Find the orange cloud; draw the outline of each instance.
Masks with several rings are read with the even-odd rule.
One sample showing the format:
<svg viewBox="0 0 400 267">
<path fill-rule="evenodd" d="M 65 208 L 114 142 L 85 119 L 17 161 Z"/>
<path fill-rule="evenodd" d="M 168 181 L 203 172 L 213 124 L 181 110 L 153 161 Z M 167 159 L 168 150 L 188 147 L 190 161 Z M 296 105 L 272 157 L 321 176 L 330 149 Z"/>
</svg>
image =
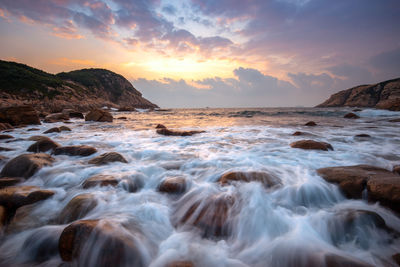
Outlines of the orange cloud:
<svg viewBox="0 0 400 267">
<path fill-rule="evenodd" d="M 64 58 L 60 58 L 49 61 L 48 63 L 53 65 L 68 66 L 85 66 L 89 67 L 90 66 L 92 67 L 98 64 L 95 62 L 91 60 L 73 59 L 62 57 Z"/>
</svg>

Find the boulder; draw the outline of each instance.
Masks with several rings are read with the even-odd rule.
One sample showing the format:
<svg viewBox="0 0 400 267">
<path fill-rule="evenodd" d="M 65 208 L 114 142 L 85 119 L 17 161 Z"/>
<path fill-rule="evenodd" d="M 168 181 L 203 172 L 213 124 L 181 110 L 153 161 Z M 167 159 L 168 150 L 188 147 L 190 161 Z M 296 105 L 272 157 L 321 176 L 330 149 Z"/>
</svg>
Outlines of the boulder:
<svg viewBox="0 0 400 267">
<path fill-rule="evenodd" d="M 109 152 L 101 155 L 92 159 L 88 162 L 89 164 L 102 165 L 112 162 L 120 162 L 127 163 L 127 160 L 120 154 L 116 152 Z"/>
<path fill-rule="evenodd" d="M 265 187 L 270 188 L 276 186 L 278 186 L 282 184 L 280 179 L 276 177 L 272 176 L 267 173 L 263 172 L 246 172 L 235 171 L 231 172 L 228 172 L 223 174 L 218 180 L 218 182 L 222 185 L 230 184 L 232 182 L 250 182 L 254 181 L 262 183 Z"/>
<path fill-rule="evenodd" d="M 61 126 L 59 127 L 60 131 L 71 131 L 71 129 L 69 127 L 65 126 Z"/>
<path fill-rule="evenodd" d="M 10 125 L 12 124 L 6 123 L 0 123 L 0 131 L 5 130 L 13 129 L 14 128 Z"/>
<path fill-rule="evenodd" d="M 55 127 L 51 128 L 47 130 L 44 132 L 42 133 L 46 134 L 50 133 L 59 132 L 57 133 L 61 132 L 60 128 L 58 127 Z"/>
<path fill-rule="evenodd" d="M 50 140 L 50 141 L 52 140 L 48 137 L 46 136 L 42 136 L 37 135 L 33 136 L 32 136 L 27 139 L 30 141 L 37 141 L 46 140 Z"/>
<path fill-rule="evenodd" d="M 183 216 L 179 221 L 179 224 L 188 224 L 196 227 L 200 229 L 204 237 L 218 237 L 227 236 L 230 231 L 231 223 L 229 219 L 232 208 L 236 200 L 233 196 L 226 194 L 221 194 L 211 196 L 207 198 L 196 201 L 191 205 L 189 207 Z"/>
<path fill-rule="evenodd" d="M 62 112 L 62 113 L 67 115 L 71 118 L 79 118 L 83 119 L 84 117 L 83 113 L 75 111 L 72 109 L 64 109 Z"/>
<path fill-rule="evenodd" d="M 354 113 L 348 113 L 344 115 L 344 118 L 351 119 L 356 119 L 361 118 L 359 116 Z"/>
<path fill-rule="evenodd" d="M 53 154 L 56 155 L 60 155 L 79 156 L 89 156 L 97 152 L 97 149 L 93 147 L 85 145 L 76 145 L 74 146 L 70 146 L 58 147 L 54 149 Z"/>
<path fill-rule="evenodd" d="M 4 166 L 0 174 L 0 177 L 21 177 L 28 178 L 35 174 L 36 172 L 44 166 L 50 165 L 54 162 L 54 158 L 49 155 L 42 153 L 37 153 L 33 154 L 23 154 L 12 159 Z"/>
<path fill-rule="evenodd" d="M 352 198 L 362 198 L 362 193 L 366 188 L 368 195 L 368 200 L 373 201 L 378 201 L 382 204 L 398 212 L 400 211 L 400 176 L 390 171 L 377 167 L 366 165 L 357 165 L 353 166 L 333 167 L 318 169 L 318 174 L 327 181 L 332 183 L 336 183 L 346 196 Z"/>
<path fill-rule="evenodd" d="M 7 123 L 13 125 L 11 126 L 24 125 L 37 124 L 41 124 L 40 121 L 39 117 L 37 113 L 33 108 L 32 106 L 26 106 L 20 106 L 10 107 L 0 108 L 0 122 L 3 123 Z"/>
<path fill-rule="evenodd" d="M 170 130 L 166 128 L 161 128 L 156 131 L 159 134 L 167 136 L 191 136 L 195 134 L 202 133 L 206 132 L 204 131 L 178 131 Z"/>
<path fill-rule="evenodd" d="M 90 211 L 96 207 L 98 203 L 94 195 L 89 193 L 84 193 L 86 194 L 81 194 L 76 196 L 68 202 L 68 203 L 63 209 L 60 214 L 58 219 L 58 223 L 62 224 L 69 223 L 76 220 L 80 219 L 86 216 Z"/>
<path fill-rule="evenodd" d="M 50 151 L 48 150 L 53 150 L 61 145 L 55 142 L 50 139 L 43 139 L 36 142 L 30 146 L 29 147 L 27 150 L 28 152 L 32 152 L 36 153 Z"/>
<path fill-rule="evenodd" d="M 3 177 L 1 178 L 0 179 L 0 189 L 1 189 L 5 187 L 12 186 L 19 183 L 24 181 L 25 180 L 24 178 L 16 177 Z"/>
<path fill-rule="evenodd" d="M 34 186 L 11 186 L 1 189 L 0 190 L 0 204 L 8 209 L 14 210 L 22 206 L 32 204 L 39 201 L 44 200 L 54 195 L 54 192 L 50 190 L 43 190 L 38 187 Z"/>
<path fill-rule="evenodd" d="M 162 124 L 156 124 L 158 125 L 154 128 L 159 129 L 167 129 L 165 128 L 167 127 Z"/>
<path fill-rule="evenodd" d="M 93 109 L 95 110 L 91 110 L 85 117 L 85 121 L 90 121 L 107 122 L 111 122 L 113 121 L 113 117 L 110 112 L 99 109 Z"/>
<path fill-rule="evenodd" d="M 9 139 L 13 139 L 14 137 L 10 135 L 4 134 L 0 134 L 0 140 Z"/>
<path fill-rule="evenodd" d="M 73 261 L 79 262 L 79 266 L 95 266 L 99 267 L 114 266 L 130 266 L 141 267 L 146 265 L 143 258 L 140 250 L 137 246 L 137 242 L 132 235 L 127 234 L 125 229 L 111 222 L 96 220 L 80 220 L 71 224 L 64 229 L 60 236 L 58 246 L 61 259 L 68 262 Z"/>
<path fill-rule="evenodd" d="M 309 126 L 314 127 L 312 126 L 317 126 L 317 125 L 314 121 L 310 121 L 306 123 L 305 126 Z"/>
<path fill-rule="evenodd" d="M 186 189 L 186 179 L 183 177 L 171 177 L 162 181 L 158 188 L 158 191 L 161 192 L 174 194 L 178 194 L 183 193 Z"/>
<path fill-rule="evenodd" d="M 46 116 L 45 115 L 44 122 L 48 123 L 52 123 L 57 122 L 68 120 L 70 119 L 69 114 L 61 113 L 53 113 Z"/>
<path fill-rule="evenodd" d="M 120 180 L 110 175 L 95 175 L 85 180 L 85 181 L 82 186 L 85 189 L 97 186 L 117 186 Z"/>
<path fill-rule="evenodd" d="M 294 132 L 292 135 L 295 136 L 305 135 L 306 133 L 299 131 Z"/>
<path fill-rule="evenodd" d="M 296 148 L 310 150 L 325 150 L 323 151 L 333 150 L 333 147 L 328 143 L 324 142 L 320 142 L 312 140 L 301 140 L 292 143 L 289 145 L 293 148 Z"/>
</svg>

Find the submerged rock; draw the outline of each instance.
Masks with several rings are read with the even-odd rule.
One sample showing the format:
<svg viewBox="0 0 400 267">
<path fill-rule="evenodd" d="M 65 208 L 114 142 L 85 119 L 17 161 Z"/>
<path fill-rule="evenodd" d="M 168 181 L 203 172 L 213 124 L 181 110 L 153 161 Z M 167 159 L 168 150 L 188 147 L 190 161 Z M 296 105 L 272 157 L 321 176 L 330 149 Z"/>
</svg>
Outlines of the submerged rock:
<svg viewBox="0 0 400 267">
<path fill-rule="evenodd" d="M 250 182 L 254 181 L 262 183 L 265 187 L 270 188 L 272 187 L 281 185 L 281 181 L 279 178 L 272 176 L 269 174 L 265 172 L 240 172 L 236 171 L 234 172 L 228 172 L 223 174 L 218 180 L 219 184 L 225 185 L 235 181 L 246 182 Z"/>
<path fill-rule="evenodd" d="M 30 146 L 29 147 L 27 150 L 29 152 L 34 152 L 36 153 L 41 152 L 45 152 L 50 150 L 54 150 L 55 148 L 60 147 L 60 144 L 59 144 L 55 142 L 50 139 L 43 139 L 36 142 Z"/>
<path fill-rule="evenodd" d="M 53 113 L 46 116 L 45 115 L 44 122 L 49 123 L 53 123 L 68 120 L 70 119 L 69 115 L 65 113 Z"/>
<path fill-rule="evenodd" d="M 90 211 L 96 207 L 98 202 L 97 201 L 93 194 L 87 193 L 83 194 L 81 194 L 76 196 L 72 199 L 69 202 L 63 209 L 60 214 L 58 220 L 58 222 L 62 224 L 71 222 L 82 218 L 86 216 Z"/>
<path fill-rule="evenodd" d="M 89 156 L 97 152 L 97 149 L 93 147 L 85 145 L 76 145 L 74 146 L 68 146 L 58 147 L 54 149 L 53 154 L 56 155 L 60 155 L 79 156 Z"/>
<path fill-rule="evenodd" d="M 354 113 L 348 113 L 344 115 L 344 118 L 351 119 L 356 119 L 361 118 L 359 116 Z"/>
<path fill-rule="evenodd" d="M 68 131 L 72 131 L 71 130 L 69 127 L 63 126 L 59 126 L 61 127 L 54 127 L 45 131 L 44 134 L 56 132 Z"/>
<path fill-rule="evenodd" d="M 16 209 L 22 206 L 31 204 L 39 201 L 44 200 L 54 195 L 54 192 L 50 190 L 43 190 L 38 187 L 34 186 L 13 186 L 0 189 L 0 204 L 8 209 Z"/>
<path fill-rule="evenodd" d="M 10 124 L 14 126 L 23 125 L 37 124 L 41 124 L 40 121 L 38 114 L 33 108 L 34 107 L 26 105 L 24 106 L 18 106 L 12 107 L 0 108 L 0 122 Z"/>
<path fill-rule="evenodd" d="M 370 138 L 372 137 L 368 134 L 359 134 L 354 136 L 356 137 L 354 138 Z"/>
<path fill-rule="evenodd" d="M 293 148 L 297 148 L 309 150 L 325 150 L 323 151 L 333 150 L 333 147 L 328 143 L 324 142 L 320 142 L 312 140 L 301 140 L 292 143 L 289 145 Z"/>
<path fill-rule="evenodd" d="M 21 177 L 28 178 L 35 174 L 36 172 L 44 166 L 50 165 L 54 162 L 54 158 L 49 155 L 42 153 L 36 153 L 34 154 L 24 154 L 16 157 L 10 160 L 3 168 L 0 174 L 1 177 Z"/>
<path fill-rule="evenodd" d="M 168 178 L 162 181 L 158 188 L 158 191 L 166 193 L 177 194 L 183 193 L 186 189 L 186 179 L 183 177 L 170 177 L 172 178 Z"/>
<path fill-rule="evenodd" d="M 97 186 L 109 186 L 109 185 L 113 186 L 117 186 L 120 180 L 110 175 L 95 175 L 85 180 L 85 181 L 82 186 L 85 189 Z"/>
<path fill-rule="evenodd" d="M 127 160 L 120 154 L 116 152 L 109 152 L 101 155 L 90 160 L 89 161 L 88 163 L 90 164 L 103 165 L 112 162 L 120 162 L 127 163 Z"/>
<path fill-rule="evenodd" d="M 298 131 L 295 132 L 291 135 L 296 136 L 307 135 L 309 134 L 304 132 Z"/>
<path fill-rule="evenodd" d="M 310 127 L 314 126 L 318 126 L 317 125 L 314 121 L 310 121 L 306 123 L 305 126 L 312 126 Z"/>
<path fill-rule="evenodd" d="M 206 132 L 204 131 L 178 131 L 170 130 L 166 128 L 159 128 L 156 132 L 159 134 L 167 136 L 191 136 L 195 134 L 202 133 Z"/>
<path fill-rule="evenodd" d="M 95 109 L 91 111 L 85 116 L 85 121 L 90 121 L 107 122 L 111 122 L 113 121 L 113 117 L 110 112 L 99 109 Z"/>
<path fill-rule="evenodd" d="M 95 220 L 81 220 L 71 224 L 64 229 L 60 236 L 58 246 L 60 255 L 63 260 L 69 262 L 74 260 L 78 262 L 80 266 L 95 266 L 99 267 L 114 266 L 130 266 L 141 267 L 146 265 L 137 242 L 132 235 L 127 234 L 125 229 L 120 226 L 115 225 L 111 222 Z"/>
<path fill-rule="evenodd" d="M 10 135 L 4 134 L 0 134 L 0 140 L 9 139 L 13 139 L 14 137 Z"/>
</svg>

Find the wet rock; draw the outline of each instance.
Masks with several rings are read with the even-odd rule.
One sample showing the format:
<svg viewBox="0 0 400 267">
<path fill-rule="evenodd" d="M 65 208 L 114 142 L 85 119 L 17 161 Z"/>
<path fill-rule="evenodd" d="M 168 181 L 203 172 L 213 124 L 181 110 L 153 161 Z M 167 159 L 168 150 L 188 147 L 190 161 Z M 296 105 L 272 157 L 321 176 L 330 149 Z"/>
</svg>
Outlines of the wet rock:
<svg viewBox="0 0 400 267">
<path fill-rule="evenodd" d="M 275 177 L 272 176 L 267 173 L 263 172 L 238 172 L 234 171 L 236 172 L 228 172 L 224 174 L 219 178 L 218 182 L 224 185 L 228 184 L 235 181 L 245 182 L 249 182 L 256 181 L 261 183 L 268 188 L 281 185 L 281 181 L 279 178 Z"/>
<path fill-rule="evenodd" d="M 229 216 L 232 208 L 235 202 L 235 198 L 233 196 L 225 194 L 217 194 L 202 200 L 195 201 L 189 208 L 179 222 L 181 224 L 188 224 L 194 226 L 198 228 L 202 231 L 203 236 L 208 237 L 216 237 L 227 236 L 230 231 L 230 225 Z"/>
<path fill-rule="evenodd" d="M 296 136 L 305 135 L 305 133 L 300 131 L 297 131 L 295 132 L 291 135 Z"/>
<path fill-rule="evenodd" d="M 183 177 L 170 177 L 172 178 L 168 178 L 162 181 L 158 188 L 158 191 L 166 193 L 174 194 L 178 194 L 183 193 L 186 189 L 186 179 Z"/>
<path fill-rule="evenodd" d="M 30 132 L 31 131 L 38 131 L 41 129 L 37 128 L 30 128 L 26 130 Z"/>
<path fill-rule="evenodd" d="M 91 111 L 85 116 L 85 121 L 90 121 L 107 122 L 112 122 L 113 120 L 113 116 L 107 111 L 106 111 L 99 109 L 95 109 Z"/>
<path fill-rule="evenodd" d="M 355 258 L 345 257 L 340 255 L 332 254 L 327 254 L 326 253 L 325 258 L 326 267 L 373 267 L 373 265 L 371 265 L 360 260 Z"/>
<path fill-rule="evenodd" d="M 33 108 L 34 107 L 30 106 L 26 105 L 27 106 L 18 106 L 12 107 L 0 108 L 0 122 L 3 123 L 7 123 L 12 125 L 13 126 L 22 125 L 37 124 L 41 124 L 40 121 L 39 117 L 37 113 Z"/>
<path fill-rule="evenodd" d="M 161 128 L 156 131 L 159 134 L 167 136 L 191 136 L 195 134 L 202 133 L 206 132 L 204 131 L 178 131 L 170 130 L 166 128 Z"/>
<path fill-rule="evenodd" d="M 167 129 L 165 128 L 167 127 L 162 124 L 156 124 L 158 125 L 154 128 L 159 129 Z"/>
<path fill-rule="evenodd" d="M 77 145 L 75 146 L 70 146 L 58 147 L 54 149 L 53 154 L 56 155 L 60 155 L 79 156 L 89 156 L 97 152 L 97 149 L 93 147 L 85 145 Z"/>
<path fill-rule="evenodd" d="M 310 121 L 306 123 L 305 126 L 309 126 L 314 127 L 312 126 L 317 126 L 317 125 L 314 121 Z"/>
<path fill-rule="evenodd" d="M 3 177 L 1 178 L 0 179 L 0 189 L 1 189 L 5 187 L 12 186 L 24 181 L 26 179 L 19 177 Z"/>
<path fill-rule="evenodd" d="M 382 168 L 366 165 L 358 165 L 354 166 L 332 167 L 318 169 L 317 171 L 319 175 L 327 181 L 332 183 L 336 183 L 346 196 L 352 198 L 361 198 L 363 190 L 367 188 L 368 198 L 371 201 L 378 201 L 382 204 L 398 212 L 400 211 L 400 176 Z"/>
<path fill-rule="evenodd" d="M 54 158 L 49 155 L 42 153 L 37 153 L 33 154 L 23 154 L 12 159 L 4 166 L 0 174 L 0 177 L 21 177 L 28 178 L 35 174 L 36 172 L 44 166 L 50 165 L 54 162 Z"/>
<path fill-rule="evenodd" d="M 64 229 L 60 236 L 58 246 L 60 255 L 63 260 L 69 262 L 74 260 L 78 262 L 80 266 L 95 266 L 99 267 L 114 266 L 130 266 L 141 267 L 146 265 L 143 259 L 140 251 L 135 240 L 132 236 L 126 234 L 126 230 L 121 230 L 122 227 L 115 225 L 111 222 L 95 220 L 81 220 L 71 224 Z"/>
<path fill-rule="evenodd" d="M 396 174 L 400 175 L 400 165 L 395 165 L 393 168 L 392 172 Z"/>
<path fill-rule="evenodd" d="M 54 195 L 54 192 L 50 190 L 43 190 L 38 187 L 34 186 L 12 186 L 0 189 L 0 204 L 8 209 L 12 209 L 14 210 L 22 206 L 32 204 L 39 201 L 44 200 Z"/>
<path fill-rule="evenodd" d="M 59 127 L 56 127 L 49 129 L 44 132 L 44 134 L 52 133 L 57 132 L 57 133 L 61 132 L 60 128 Z"/>
<path fill-rule="evenodd" d="M 363 110 L 361 109 L 357 109 L 359 108 L 351 110 L 354 112 L 359 112 Z"/>
<path fill-rule="evenodd" d="M 4 206 L 0 206 L 0 232 L 2 232 L 2 230 L 5 224 L 6 224 L 7 218 L 7 211 L 5 207 Z"/>
<path fill-rule="evenodd" d="M 351 119 L 356 119 L 361 118 L 359 116 L 354 113 L 348 113 L 344 115 L 344 118 Z"/>
<path fill-rule="evenodd" d="M 324 142 L 320 142 L 312 140 L 301 140 L 292 143 L 289 145 L 293 148 L 297 148 L 309 150 L 322 150 L 324 151 L 333 150 L 333 147 L 328 143 Z"/>
<path fill-rule="evenodd" d="M 44 122 L 49 123 L 53 123 L 68 120 L 70 119 L 69 115 L 64 113 L 53 113 L 46 116 L 45 115 Z"/>
<path fill-rule="evenodd" d="M 400 118 L 396 118 L 398 119 L 392 119 L 388 121 L 390 122 L 400 122 Z"/>
<path fill-rule="evenodd" d="M 133 112 L 131 111 L 135 111 L 137 110 L 133 107 L 125 106 L 121 106 L 123 107 L 119 107 L 118 112 L 124 112 L 128 111 Z"/>
<path fill-rule="evenodd" d="M 359 134 L 354 136 L 356 137 L 354 138 L 371 138 L 371 136 L 367 134 Z"/>
<path fill-rule="evenodd" d="M 51 150 L 53 150 L 61 145 L 55 142 L 50 139 L 43 139 L 36 142 L 30 146 L 29 147 L 27 150 L 29 152 L 36 152 L 34 153 L 45 152 Z"/>
<path fill-rule="evenodd" d="M 52 140 L 48 137 L 46 136 L 42 136 L 34 135 L 36 136 L 32 136 L 27 139 L 30 141 L 37 141 L 46 140 L 50 140 L 50 141 Z"/>
<path fill-rule="evenodd" d="M 87 193 L 83 194 L 81 194 L 71 199 L 61 212 L 58 221 L 61 224 L 69 223 L 76 220 L 80 219 L 86 216 L 90 211 L 96 207 L 98 203 L 93 194 Z"/>
<path fill-rule="evenodd" d="M 109 152 L 101 155 L 92 159 L 88 162 L 89 164 L 102 165 L 112 162 L 120 162 L 127 163 L 127 160 L 120 154 L 116 152 Z"/>
<path fill-rule="evenodd" d="M 0 147 L 0 151 L 12 151 L 15 150 L 10 148 L 4 147 Z"/>
<path fill-rule="evenodd" d="M 171 262 L 166 265 L 166 267 L 194 267 L 195 265 L 190 261 L 173 261 L 175 262 Z"/>
<path fill-rule="evenodd" d="M 10 125 L 12 124 L 6 123 L 0 123 L 0 128 L 1 132 L 3 130 L 13 129 L 14 128 Z"/>
<path fill-rule="evenodd" d="M 4 134 L 0 134 L 0 140 L 9 139 L 13 139 L 14 137 L 10 135 Z"/>
<path fill-rule="evenodd" d="M 127 117 L 119 117 L 116 119 L 123 120 L 127 120 Z"/>
<path fill-rule="evenodd" d="M 117 186 L 120 180 L 110 175 L 96 175 L 89 178 L 83 183 L 82 187 L 86 189 L 89 188 L 97 186 Z"/>
<path fill-rule="evenodd" d="M 60 131 L 72 131 L 69 127 L 65 126 L 61 126 L 59 127 Z"/>
<path fill-rule="evenodd" d="M 71 118 L 79 118 L 83 119 L 84 117 L 83 113 L 76 111 L 75 111 L 72 109 L 64 109 L 62 112 L 62 113 L 67 115 Z"/>
</svg>

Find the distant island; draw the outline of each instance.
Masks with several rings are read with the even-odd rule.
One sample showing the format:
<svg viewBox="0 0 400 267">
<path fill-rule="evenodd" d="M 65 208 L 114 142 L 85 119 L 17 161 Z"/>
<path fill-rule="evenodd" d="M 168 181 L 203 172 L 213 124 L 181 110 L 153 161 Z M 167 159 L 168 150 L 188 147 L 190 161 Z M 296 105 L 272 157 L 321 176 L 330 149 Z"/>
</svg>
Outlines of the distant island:
<svg viewBox="0 0 400 267">
<path fill-rule="evenodd" d="M 96 108 L 107 106 L 111 108 L 116 108 L 126 110 L 132 110 L 135 108 L 157 108 L 157 105 L 142 97 L 142 94 L 132 86 L 130 82 L 122 76 L 106 69 L 85 69 L 68 72 L 64 72 L 54 75 L 43 71 L 20 63 L 4 61 L 0 60 L 0 106 L 10 106 L 27 104 L 31 105 L 37 110 L 43 112 L 59 112 L 64 109 L 69 108 L 83 112 Z"/>
<path fill-rule="evenodd" d="M 330 96 L 330 98 L 321 104 L 317 105 L 317 107 L 341 107 L 345 106 L 350 107 L 368 107 L 382 109 L 386 109 L 394 111 L 400 111 L 400 78 L 389 80 L 380 83 L 368 85 L 361 85 L 345 90 L 343 90 Z"/>
</svg>

